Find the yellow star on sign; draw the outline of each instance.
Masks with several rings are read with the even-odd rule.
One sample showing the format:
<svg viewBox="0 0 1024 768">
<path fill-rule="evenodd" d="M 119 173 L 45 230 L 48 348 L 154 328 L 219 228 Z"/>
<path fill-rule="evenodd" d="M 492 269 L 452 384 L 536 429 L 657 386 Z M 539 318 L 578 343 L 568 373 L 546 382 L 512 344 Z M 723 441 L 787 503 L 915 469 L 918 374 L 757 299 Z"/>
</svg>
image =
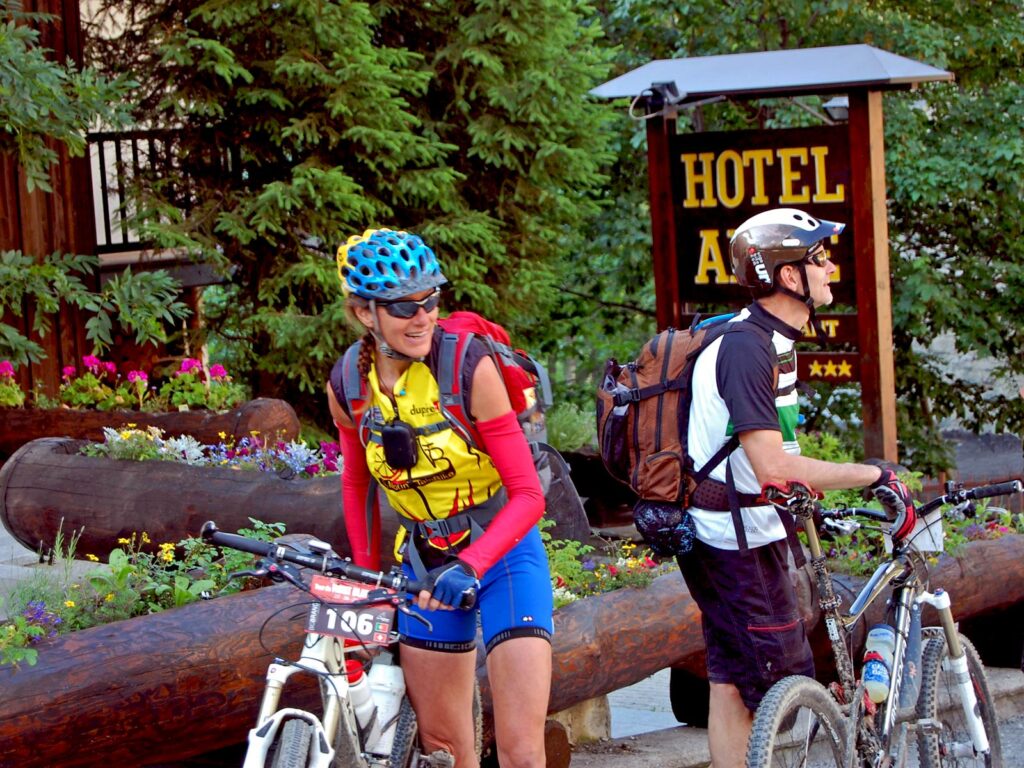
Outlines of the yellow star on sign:
<svg viewBox="0 0 1024 768">
<path fill-rule="evenodd" d="M 839 364 L 839 375 L 843 377 L 852 377 L 852 367 L 850 363 L 844 361 Z"/>
<path fill-rule="evenodd" d="M 825 367 L 825 377 L 835 377 L 837 373 L 837 367 L 830 358 Z"/>
<path fill-rule="evenodd" d="M 821 376 L 823 372 L 822 366 L 820 364 L 817 360 L 813 360 L 810 366 L 810 376 Z"/>
</svg>

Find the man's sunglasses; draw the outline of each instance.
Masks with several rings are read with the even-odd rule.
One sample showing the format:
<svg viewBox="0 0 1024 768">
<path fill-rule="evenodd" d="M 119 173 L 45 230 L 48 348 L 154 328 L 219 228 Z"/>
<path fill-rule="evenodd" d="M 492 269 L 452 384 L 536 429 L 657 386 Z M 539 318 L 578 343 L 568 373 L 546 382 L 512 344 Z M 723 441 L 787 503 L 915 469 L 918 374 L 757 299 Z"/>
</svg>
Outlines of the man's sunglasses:
<svg viewBox="0 0 1024 768">
<path fill-rule="evenodd" d="M 819 267 L 825 267 L 829 259 L 827 251 L 822 248 L 812 253 L 808 253 L 804 258 L 804 262 Z"/>
<path fill-rule="evenodd" d="M 438 307 L 441 297 L 441 292 L 439 288 L 435 288 L 431 294 L 420 300 L 407 299 L 393 300 L 376 300 L 376 306 L 383 308 L 390 316 L 401 319 L 409 319 L 415 316 L 420 308 L 429 313 Z"/>
</svg>

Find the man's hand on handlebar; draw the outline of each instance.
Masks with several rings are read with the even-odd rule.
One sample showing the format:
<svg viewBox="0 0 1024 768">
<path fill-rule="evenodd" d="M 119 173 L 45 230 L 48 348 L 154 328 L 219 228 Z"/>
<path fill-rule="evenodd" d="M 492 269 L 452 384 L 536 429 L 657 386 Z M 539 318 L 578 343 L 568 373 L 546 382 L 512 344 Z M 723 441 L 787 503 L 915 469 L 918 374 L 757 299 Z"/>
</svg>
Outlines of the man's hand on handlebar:
<svg viewBox="0 0 1024 768">
<path fill-rule="evenodd" d="M 420 592 L 417 601 L 418 607 L 422 610 L 435 610 L 439 609 L 450 610 L 461 607 L 464 603 L 464 595 L 475 593 L 479 586 L 479 582 L 472 567 L 457 559 L 429 571 L 424 581 L 429 588 Z"/>
<path fill-rule="evenodd" d="M 868 499 L 872 496 L 880 502 L 888 514 L 893 523 L 890 533 L 894 540 L 902 540 L 912 531 L 917 521 L 917 517 L 913 500 L 907 487 L 898 477 L 892 469 L 883 467 L 879 479 L 866 490 L 865 495 Z"/>
</svg>

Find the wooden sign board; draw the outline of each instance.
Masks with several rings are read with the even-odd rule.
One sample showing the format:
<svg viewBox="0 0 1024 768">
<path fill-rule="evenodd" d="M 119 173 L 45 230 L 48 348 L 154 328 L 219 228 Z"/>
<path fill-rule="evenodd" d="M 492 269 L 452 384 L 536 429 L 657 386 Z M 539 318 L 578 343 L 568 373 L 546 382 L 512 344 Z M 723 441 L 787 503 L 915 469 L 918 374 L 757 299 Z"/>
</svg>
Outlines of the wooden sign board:
<svg viewBox="0 0 1024 768">
<path fill-rule="evenodd" d="M 817 318 L 822 330 L 821 337 L 809 324 L 804 327 L 802 341 L 827 346 L 840 345 L 856 347 L 858 335 L 858 316 L 854 314 L 826 314 L 818 313 Z M 697 314 L 692 313 L 681 315 L 679 328 L 689 328 Z M 702 319 L 712 315 L 700 315 Z"/>
<path fill-rule="evenodd" d="M 797 360 L 798 366 L 798 380 L 803 381 L 821 381 L 836 385 L 860 381 L 860 375 L 859 354 L 844 352 L 805 352 L 798 352 Z"/>
</svg>

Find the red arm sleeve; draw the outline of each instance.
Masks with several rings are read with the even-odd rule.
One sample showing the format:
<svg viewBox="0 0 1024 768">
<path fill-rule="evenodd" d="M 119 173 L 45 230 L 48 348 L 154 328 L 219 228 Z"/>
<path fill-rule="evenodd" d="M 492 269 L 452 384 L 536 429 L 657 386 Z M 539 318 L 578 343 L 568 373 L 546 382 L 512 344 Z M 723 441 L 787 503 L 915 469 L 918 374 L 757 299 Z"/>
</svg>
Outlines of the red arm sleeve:
<svg viewBox="0 0 1024 768">
<path fill-rule="evenodd" d="M 479 578 L 525 536 L 544 514 L 545 501 L 529 446 L 514 413 L 510 411 L 494 419 L 475 423 L 485 450 L 495 465 L 508 495 L 508 502 L 491 522 L 485 533 L 460 554 L 460 559 L 473 567 Z"/>
<path fill-rule="evenodd" d="M 341 480 L 344 519 L 353 562 L 363 567 L 380 569 L 381 524 L 379 508 L 374 497 L 371 538 L 367 534 L 366 500 L 371 487 L 371 477 L 366 463 L 365 452 L 356 428 L 338 425 L 340 444 L 343 461 Z"/>
</svg>

